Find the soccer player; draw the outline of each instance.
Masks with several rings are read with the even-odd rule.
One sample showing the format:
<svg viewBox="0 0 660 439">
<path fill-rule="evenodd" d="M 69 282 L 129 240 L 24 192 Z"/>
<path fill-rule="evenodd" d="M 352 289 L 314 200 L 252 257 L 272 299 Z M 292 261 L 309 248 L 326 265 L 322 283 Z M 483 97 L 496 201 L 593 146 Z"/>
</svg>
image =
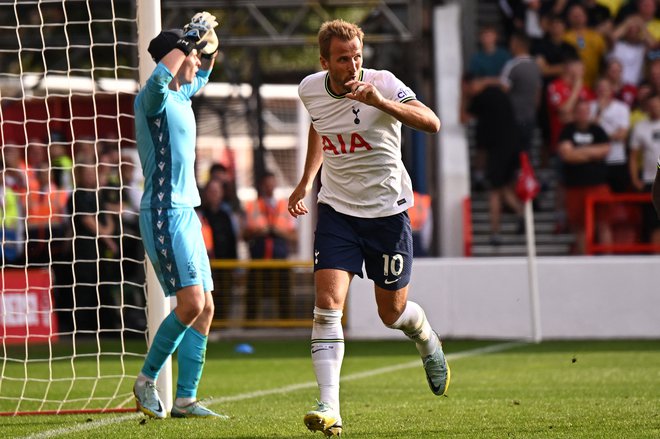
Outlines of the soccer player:
<svg viewBox="0 0 660 439">
<path fill-rule="evenodd" d="M 148 49 L 157 66 L 134 102 L 137 145 L 144 176 L 144 191 L 140 206 L 140 229 L 145 248 L 166 296 L 176 295 L 178 305 L 163 321 L 157 331 L 134 386 L 134 392 L 138 408 L 149 417 L 165 418 L 167 414 L 157 392 L 155 381 L 167 358 L 178 348 L 178 375 L 176 396 L 171 413 L 172 417 L 198 417 L 211 418 L 224 417 L 201 405 L 196 397 L 204 363 L 208 334 L 214 310 L 212 295 L 213 286 L 209 262 L 202 235 L 200 222 L 193 208 L 201 204 L 194 173 L 196 126 L 190 98 L 207 83 L 217 53 L 218 43 L 214 28 L 217 24 L 215 17 L 205 12 L 196 14 L 184 29 L 164 30 L 150 42 Z"/>
<path fill-rule="evenodd" d="M 362 276 L 362 264 L 366 266 L 367 276 L 374 281 L 379 316 L 386 326 L 403 331 L 415 344 L 422 358 L 429 386 L 435 395 L 444 395 L 449 384 L 450 373 L 438 336 L 432 329 L 421 307 L 407 298 L 413 256 L 410 221 L 406 210 L 414 204 L 411 182 L 400 157 L 401 124 L 430 133 L 437 133 L 441 123 L 433 111 L 417 100 L 415 94 L 390 72 L 362 68 L 363 31 L 356 25 L 340 20 L 322 23 L 318 36 L 322 71 L 308 76 L 299 84 L 299 95 L 311 117 L 306 161 L 302 178 L 290 196 L 288 208 L 293 217 L 309 213 L 303 199 L 311 190 L 315 176 L 323 163 L 314 248 L 315 289 L 316 293 L 311 345 L 312 362 L 320 392 L 318 405 L 304 416 L 305 425 L 312 431 L 321 431 L 327 436 L 340 435 L 342 431 L 339 398 L 340 370 L 344 354 L 344 340 L 341 322 L 342 312 L 350 283 L 354 275 Z"/>
</svg>

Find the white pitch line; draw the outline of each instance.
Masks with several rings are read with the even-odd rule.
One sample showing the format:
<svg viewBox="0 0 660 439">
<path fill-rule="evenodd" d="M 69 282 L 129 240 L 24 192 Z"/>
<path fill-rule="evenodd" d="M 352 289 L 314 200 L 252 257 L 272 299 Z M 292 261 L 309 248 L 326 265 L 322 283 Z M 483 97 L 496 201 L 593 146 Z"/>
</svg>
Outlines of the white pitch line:
<svg viewBox="0 0 660 439">
<path fill-rule="evenodd" d="M 83 432 L 131 420 L 136 420 L 144 415 L 140 413 L 131 413 L 125 415 L 110 417 L 96 421 L 51 430 L 24 437 L 24 439 L 43 439 Z M 317 383 L 312 381 L 271 389 L 244 393 L 225 397 L 204 399 L 209 405 L 239 401 L 277 394 L 284 394 L 299 390 L 317 387 Z M 525 342 L 506 342 L 446 355 L 448 360 L 456 360 L 462 358 L 508 350 L 526 344 Z M 418 360 L 351 374 L 341 377 L 342 382 L 356 380 L 419 366 L 421 361 Z"/>
</svg>

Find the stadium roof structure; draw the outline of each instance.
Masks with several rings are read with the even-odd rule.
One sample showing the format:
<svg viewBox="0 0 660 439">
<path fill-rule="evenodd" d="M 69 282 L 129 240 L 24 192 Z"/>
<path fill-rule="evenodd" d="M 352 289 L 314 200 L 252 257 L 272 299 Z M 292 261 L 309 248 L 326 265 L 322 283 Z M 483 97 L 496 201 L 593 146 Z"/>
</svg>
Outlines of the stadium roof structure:
<svg viewBox="0 0 660 439">
<path fill-rule="evenodd" d="M 423 15 L 422 0 L 331 0 L 321 1 L 299 0 L 163 0 L 163 23 L 176 23 L 192 9 L 198 9 L 214 11 L 231 8 L 231 14 L 227 14 L 220 26 L 219 34 L 223 47 L 256 47 L 293 46 L 316 44 L 318 26 L 309 26 L 310 22 L 324 21 L 335 17 L 337 9 L 362 8 L 367 11 L 360 24 L 364 26 L 367 21 L 378 21 L 378 26 L 369 29 L 364 42 L 372 44 L 414 42 L 420 37 Z M 276 14 L 283 11 L 288 11 L 286 23 Z"/>
</svg>

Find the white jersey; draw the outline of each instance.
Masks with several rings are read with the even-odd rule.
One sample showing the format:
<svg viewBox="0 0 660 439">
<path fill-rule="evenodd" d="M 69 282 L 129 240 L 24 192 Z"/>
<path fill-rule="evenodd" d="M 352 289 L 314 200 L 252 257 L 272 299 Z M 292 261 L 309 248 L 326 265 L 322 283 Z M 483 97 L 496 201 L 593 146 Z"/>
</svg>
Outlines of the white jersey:
<svg viewBox="0 0 660 439">
<path fill-rule="evenodd" d="M 597 121 L 609 137 L 621 128 L 630 129 L 630 112 L 629 108 L 624 102 L 614 99 L 610 103 L 606 108 L 599 109 L 597 101 L 592 101 L 590 106 L 592 118 L 597 118 Z M 610 141 L 610 150 L 605 160 L 608 165 L 622 164 L 626 164 L 626 147 L 624 141 L 619 140 L 617 141 Z"/>
<path fill-rule="evenodd" d="M 637 123 L 634 128 L 631 136 L 630 145 L 631 150 L 637 150 L 641 151 L 643 156 L 642 169 L 642 179 L 644 183 L 652 183 L 655 178 L 657 166 L 656 157 L 660 157 L 660 120 L 645 120 Z"/>
<path fill-rule="evenodd" d="M 327 72 L 323 71 L 305 77 L 298 87 L 299 95 L 311 118 L 313 126 L 320 137 L 323 150 L 323 165 L 321 175 L 321 188 L 317 201 L 327 204 L 340 213 L 363 218 L 385 217 L 403 212 L 413 205 L 413 194 L 411 180 L 401 159 L 401 122 L 388 114 L 366 104 L 335 94 L 331 90 Z M 403 103 L 417 98 L 412 91 L 389 71 L 362 68 L 358 80 L 373 84 L 385 98 Z"/>
</svg>

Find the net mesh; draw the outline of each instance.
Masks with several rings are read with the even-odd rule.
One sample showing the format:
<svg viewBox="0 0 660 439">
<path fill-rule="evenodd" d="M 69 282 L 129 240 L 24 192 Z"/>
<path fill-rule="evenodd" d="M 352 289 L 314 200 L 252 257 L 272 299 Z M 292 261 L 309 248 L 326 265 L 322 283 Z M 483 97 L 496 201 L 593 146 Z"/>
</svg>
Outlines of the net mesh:
<svg viewBox="0 0 660 439">
<path fill-rule="evenodd" d="M 0 88 L 1 92 L 0 227 L 2 242 L 0 278 L 0 328 L 3 361 L 0 370 L 0 412 L 6 414 L 131 408 L 131 384 L 146 349 L 145 281 L 143 255 L 137 226 L 139 186 L 133 131 L 132 105 L 137 75 L 137 22 L 134 2 L 117 0 L 0 2 Z"/>
</svg>

